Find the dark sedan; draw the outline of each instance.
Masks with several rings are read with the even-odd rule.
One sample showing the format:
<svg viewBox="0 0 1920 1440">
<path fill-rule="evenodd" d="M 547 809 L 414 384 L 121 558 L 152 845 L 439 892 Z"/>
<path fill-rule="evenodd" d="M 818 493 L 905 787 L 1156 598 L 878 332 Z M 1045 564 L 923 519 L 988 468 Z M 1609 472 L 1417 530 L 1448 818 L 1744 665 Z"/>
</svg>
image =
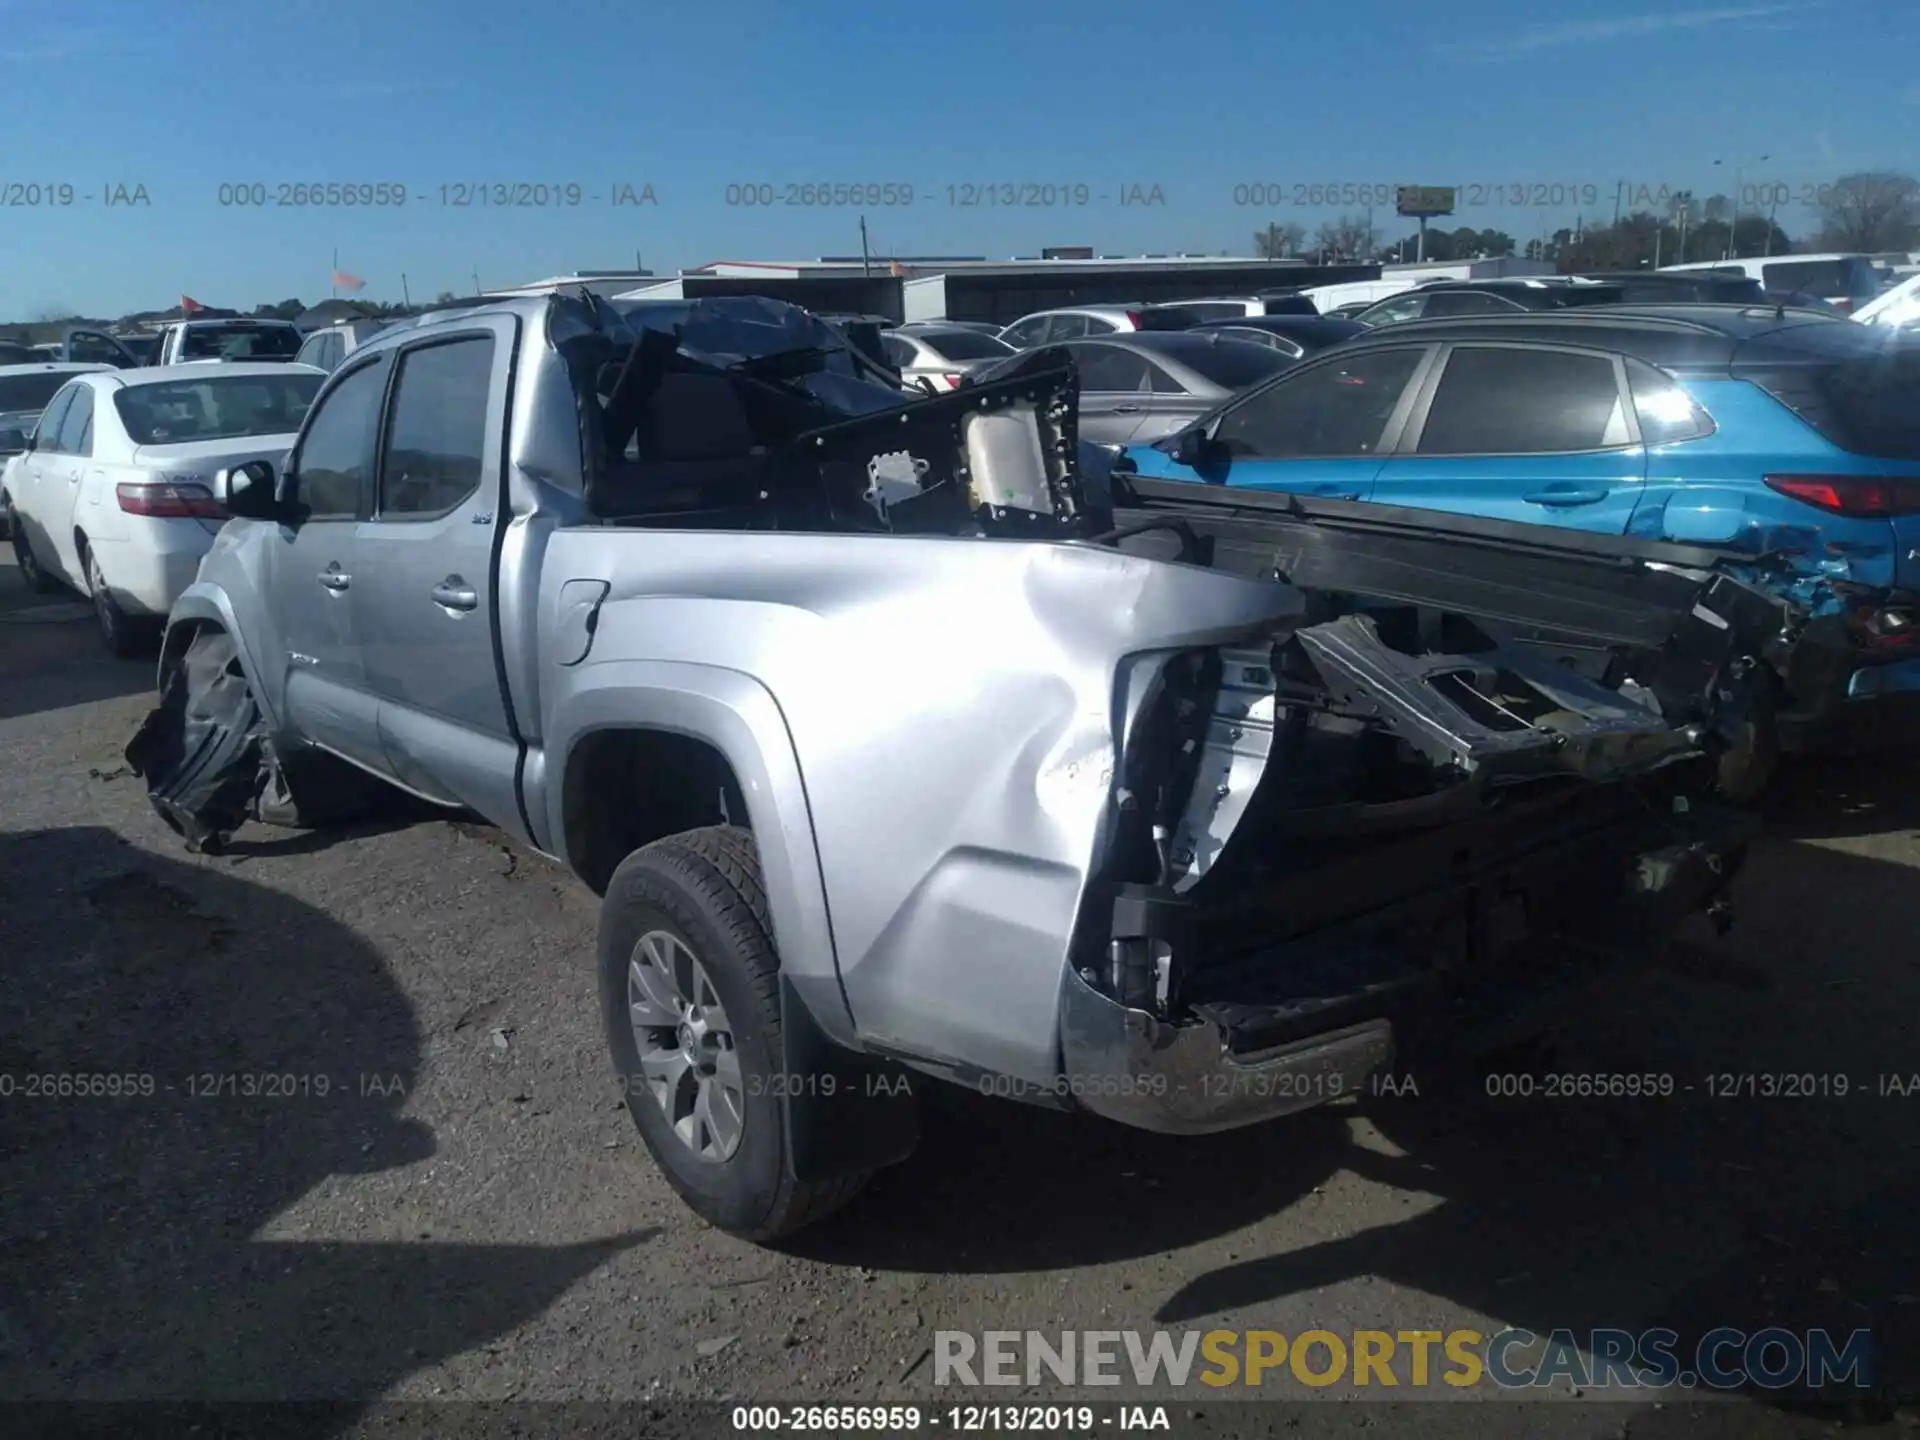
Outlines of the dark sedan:
<svg viewBox="0 0 1920 1440">
<path fill-rule="evenodd" d="M 1294 361 L 1355 336 L 1368 333 L 1369 327 L 1349 319 L 1321 315 L 1277 314 L 1210 321 L 1194 327 L 1190 333 L 1219 335 L 1226 338 L 1264 345 Z"/>
<path fill-rule="evenodd" d="M 1071 341 L 1056 347 L 1071 355 L 1080 377 L 1079 431 L 1081 440 L 1107 444 L 1144 443 L 1180 429 L 1239 391 L 1289 367 L 1294 361 L 1269 346 L 1197 331 L 1149 332 Z"/>
</svg>

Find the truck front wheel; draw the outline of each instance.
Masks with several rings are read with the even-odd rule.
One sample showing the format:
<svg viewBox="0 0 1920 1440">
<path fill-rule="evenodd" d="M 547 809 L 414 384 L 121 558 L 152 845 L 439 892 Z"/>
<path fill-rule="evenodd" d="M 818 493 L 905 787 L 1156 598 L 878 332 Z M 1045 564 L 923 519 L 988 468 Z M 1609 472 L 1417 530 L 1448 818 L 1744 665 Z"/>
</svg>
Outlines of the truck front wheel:
<svg viewBox="0 0 1920 1440">
<path fill-rule="evenodd" d="M 759 1242 L 804 1228 L 849 1201 L 869 1177 L 862 1173 L 809 1184 L 793 1178 L 781 1106 L 807 1077 L 783 1075 L 779 974 L 753 836 L 740 827 L 714 826 L 673 835 L 632 852 L 614 871 L 603 902 L 598 949 L 600 990 L 608 1042 L 629 1111 L 657 1166 L 689 1206 L 718 1228 Z"/>
</svg>

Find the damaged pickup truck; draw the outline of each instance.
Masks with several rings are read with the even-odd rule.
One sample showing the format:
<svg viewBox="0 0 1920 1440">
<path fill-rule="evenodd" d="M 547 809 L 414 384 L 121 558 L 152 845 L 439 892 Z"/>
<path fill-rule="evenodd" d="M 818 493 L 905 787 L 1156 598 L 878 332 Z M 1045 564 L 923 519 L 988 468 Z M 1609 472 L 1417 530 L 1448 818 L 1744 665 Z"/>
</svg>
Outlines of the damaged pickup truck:
<svg viewBox="0 0 1920 1440">
<path fill-rule="evenodd" d="M 1100 453 L 1079 443 L 1071 364 L 1042 352 L 975 387 L 914 400 L 807 313 L 767 301 L 700 302 L 668 330 L 632 323 L 603 303 L 561 295 L 426 318 L 356 351 L 322 389 L 281 474 L 256 461 L 216 480 L 233 519 L 172 614 L 159 669 L 160 703 L 127 749 L 159 812 L 197 849 L 213 851 L 247 818 L 317 825 L 381 783 L 484 818 L 569 868 L 604 898 L 597 960 L 607 1040 L 636 1127 L 678 1193 L 713 1224 L 764 1241 L 819 1219 L 915 1144 L 917 1088 L 927 1076 L 1167 1133 L 1215 1132 L 1361 1092 L 1388 1067 L 1482 1043 L 1705 911 L 1723 923 L 1750 825 L 1703 798 L 1741 729 L 1750 595 L 1661 553 L 1596 557 L 1507 536 L 1446 605 L 1429 593 L 1457 559 L 1458 536 L 1413 524 L 1343 529 L 1339 518 L 1207 512 L 1204 492 L 1116 515 Z"/>
</svg>

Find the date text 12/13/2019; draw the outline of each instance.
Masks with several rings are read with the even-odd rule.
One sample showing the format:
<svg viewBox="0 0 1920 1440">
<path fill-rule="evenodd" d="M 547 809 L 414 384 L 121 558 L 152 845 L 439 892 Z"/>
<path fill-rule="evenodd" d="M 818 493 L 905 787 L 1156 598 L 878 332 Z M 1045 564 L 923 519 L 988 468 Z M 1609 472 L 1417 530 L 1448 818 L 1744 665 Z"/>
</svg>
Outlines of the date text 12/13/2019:
<svg viewBox="0 0 1920 1440">
<path fill-rule="evenodd" d="M 1100 205 L 1165 208 L 1169 203 L 1165 189 L 1155 182 L 975 182 L 928 186 L 901 181 L 845 182 L 789 182 L 743 181 L 726 184 L 722 202 L 730 208 L 899 209 L 922 205 L 975 209 L 1085 208 Z"/>
</svg>

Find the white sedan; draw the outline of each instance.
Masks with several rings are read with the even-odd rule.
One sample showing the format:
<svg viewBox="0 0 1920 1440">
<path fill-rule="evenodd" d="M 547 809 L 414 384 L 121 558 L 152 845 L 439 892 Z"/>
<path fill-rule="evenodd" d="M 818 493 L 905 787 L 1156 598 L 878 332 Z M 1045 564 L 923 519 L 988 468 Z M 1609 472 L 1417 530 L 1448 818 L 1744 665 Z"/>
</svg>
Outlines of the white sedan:
<svg viewBox="0 0 1920 1440">
<path fill-rule="evenodd" d="M 280 467 L 326 375 L 315 367 L 283 363 L 229 363 L 214 370 L 198 365 L 111 370 L 76 376 L 49 401 L 28 448 L 10 465 L 7 480 L 11 538 L 23 578 L 43 592 L 64 584 L 91 598 L 106 645 L 117 655 L 135 654 L 156 633 L 177 596 L 194 580 L 199 564 L 227 516 L 213 492 L 214 472 L 258 458 Z"/>
</svg>

